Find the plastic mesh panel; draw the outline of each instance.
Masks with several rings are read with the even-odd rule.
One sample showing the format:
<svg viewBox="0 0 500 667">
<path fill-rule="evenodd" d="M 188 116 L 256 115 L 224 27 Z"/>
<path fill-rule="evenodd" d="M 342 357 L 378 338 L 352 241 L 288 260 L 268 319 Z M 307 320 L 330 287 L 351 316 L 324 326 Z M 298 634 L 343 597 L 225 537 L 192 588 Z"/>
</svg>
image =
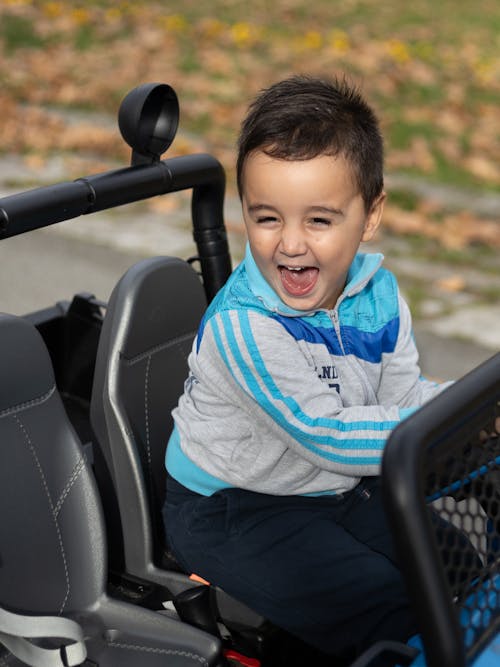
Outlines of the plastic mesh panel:
<svg viewBox="0 0 500 667">
<path fill-rule="evenodd" d="M 500 439 L 498 435 L 500 421 L 486 412 L 483 425 L 476 417 L 473 434 L 466 438 L 458 438 L 462 446 L 450 448 L 440 443 L 435 447 L 429 446 L 424 461 L 424 477 L 426 485 L 426 494 L 439 553 L 450 595 L 459 618 L 464 637 L 464 644 L 468 662 L 484 643 L 500 626 Z M 440 517 L 458 529 L 452 532 L 441 529 L 442 525 L 435 518 L 436 510 Z M 457 432 L 453 438 L 457 443 Z"/>
</svg>

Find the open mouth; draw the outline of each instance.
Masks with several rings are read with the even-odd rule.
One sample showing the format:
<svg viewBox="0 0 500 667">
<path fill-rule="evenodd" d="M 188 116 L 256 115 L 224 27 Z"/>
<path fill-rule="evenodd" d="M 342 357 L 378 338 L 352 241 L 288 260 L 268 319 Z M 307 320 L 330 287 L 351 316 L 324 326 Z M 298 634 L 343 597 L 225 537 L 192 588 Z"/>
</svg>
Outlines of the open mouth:
<svg viewBox="0 0 500 667">
<path fill-rule="evenodd" d="M 314 267 L 300 267 L 280 265 L 278 269 L 280 273 L 281 281 L 283 287 L 286 292 L 292 296 L 303 296 L 309 293 L 315 287 L 319 272 L 318 268 Z"/>
</svg>

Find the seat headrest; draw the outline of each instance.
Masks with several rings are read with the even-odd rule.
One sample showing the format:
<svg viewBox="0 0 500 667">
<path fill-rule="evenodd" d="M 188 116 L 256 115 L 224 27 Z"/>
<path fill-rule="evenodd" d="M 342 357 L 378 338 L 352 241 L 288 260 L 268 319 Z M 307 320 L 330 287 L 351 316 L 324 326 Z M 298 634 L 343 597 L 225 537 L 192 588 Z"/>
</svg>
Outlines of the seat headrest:
<svg viewBox="0 0 500 667">
<path fill-rule="evenodd" d="M 46 346 L 40 334 L 30 322 L 21 317 L 0 313 L 0 413 L 5 410 L 20 406 L 43 396 L 53 389 L 55 381 L 52 365 Z"/>
<path fill-rule="evenodd" d="M 202 284 L 194 271 L 185 261 L 172 257 L 153 257 L 141 261 L 129 269 L 119 282 L 111 296 L 108 311 L 110 321 L 115 311 L 120 313 L 119 322 L 114 323 L 118 328 L 116 336 L 121 354 L 128 359 L 164 343 L 166 337 L 183 334 L 181 330 L 184 326 L 187 332 L 196 328 L 206 307 L 206 300 Z M 107 329 L 105 324 L 105 339 Z"/>
</svg>

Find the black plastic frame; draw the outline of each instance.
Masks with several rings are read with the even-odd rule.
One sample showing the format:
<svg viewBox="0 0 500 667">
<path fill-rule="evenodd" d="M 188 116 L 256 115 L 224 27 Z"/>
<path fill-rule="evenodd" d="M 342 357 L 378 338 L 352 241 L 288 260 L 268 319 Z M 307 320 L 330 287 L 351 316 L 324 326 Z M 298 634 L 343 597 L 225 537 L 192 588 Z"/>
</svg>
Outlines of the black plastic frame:
<svg viewBox="0 0 500 667">
<path fill-rule="evenodd" d="M 427 448 L 450 448 L 453 444 L 448 437 L 452 434 L 457 439 L 474 435 L 482 425 L 481 418 L 485 410 L 491 410 L 492 415 L 499 414 L 500 396 L 500 353 L 498 353 L 462 378 L 396 428 L 387 442 L 382 465 L 382 479 L 385 505 L 405 579 L 423 641 L 428 667 L 463 667 L 466 663 L 463 634 L 456 611 L 450 598 L 433 531 L 426 508 L 423 468 Z"/>
<path fill-rule="evenodd" d="M 197 248 L 207 300 L 211 299 L 228 278 L 232 268 L 223 216 L 223 206 L 225 186 L 225 173 L 220 163 L 209 154 L 196 154 L 163 160 L 147 165 L 136 165 L 66 182 L 34 189 L 0 199 L 0 240 L 63 221 L 159 195 L 192 188 L 192 209 L 193 235 Z"/>
</svg>

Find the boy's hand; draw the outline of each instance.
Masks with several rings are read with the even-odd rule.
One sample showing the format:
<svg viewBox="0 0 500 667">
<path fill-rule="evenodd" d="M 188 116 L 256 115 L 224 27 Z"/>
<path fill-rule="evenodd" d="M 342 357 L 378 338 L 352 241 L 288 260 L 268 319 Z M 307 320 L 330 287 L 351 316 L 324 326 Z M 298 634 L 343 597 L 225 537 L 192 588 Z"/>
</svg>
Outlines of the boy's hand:
<svg viewBox="0 0 500 667">
<path fill-rule="evenodd" d="M 479 438 L 481 442 L 485 442 L 491 438 L 499 437 L 500 432 L 500 417 L 496 417 L 493 424 L 490 432 L 484 429 L 479 432 Z"/>
</svg>

